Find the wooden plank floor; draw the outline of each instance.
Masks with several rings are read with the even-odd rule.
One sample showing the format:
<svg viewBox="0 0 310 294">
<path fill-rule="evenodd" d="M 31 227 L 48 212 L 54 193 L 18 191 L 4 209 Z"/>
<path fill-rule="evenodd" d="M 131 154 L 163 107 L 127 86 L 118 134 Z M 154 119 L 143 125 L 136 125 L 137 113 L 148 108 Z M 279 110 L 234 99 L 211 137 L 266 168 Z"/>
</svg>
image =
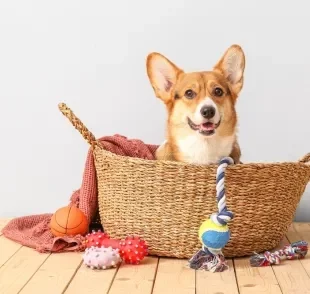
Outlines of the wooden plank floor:
<svg viewBox="0 0 310 294">
<path fill-rule="evenodd" d="M 230 269 L 222 273 L 214 273 L 190 270 L 187 266 L 187 260 L 182 260 L 166 258 L 147 257 L 141 265 L 137 266 L 122 264 L 119 268 L 99 271 L 93 271 L 84 266 L 81 261 L 81 253 L 40 254 L 30 248 L 24 247 L 7 239 L 0 232 L 0 294 L 34 294 L 38 293 L 51 294 L 65 293 L 69 294 L 90 293 L 129 294 L 133 293 L 146 294 L 152 293 L 159 294 L 239 294 L 263 294 L 267 293 L 278 294 L 283 293 L 310 294 L 310 253 L 305 260 L 284 261 L 278 266 L 259 268 L 253 268 L 249 266 L 249 258 L 237 258 L 229 261 Z M 287 243 L 303 239 L 310 243 L 310 223 L 294 223 L 280 246 Z M 0 219 L 0 230 L 8 220 Z"/>
</svg>

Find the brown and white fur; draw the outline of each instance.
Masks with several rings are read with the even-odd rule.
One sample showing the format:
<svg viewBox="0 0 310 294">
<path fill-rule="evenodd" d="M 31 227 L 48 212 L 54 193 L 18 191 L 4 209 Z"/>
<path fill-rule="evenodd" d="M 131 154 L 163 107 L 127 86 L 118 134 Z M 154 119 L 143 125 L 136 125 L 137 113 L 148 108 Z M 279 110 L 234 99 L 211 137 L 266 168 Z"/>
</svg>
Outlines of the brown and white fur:
<svg viewBox="0 0 310 294">
<path fill-rule="evenodd" d="M 237 139 L 237 117 L 235 107 L 236 101 L 243 85 L 243 76 L 245 65 L 245 56 L 240 46 L 234 45 L 228 49 L 220 60 L 211 71 L 194 72 L 186 73 L 161 54 L 152 52 L 147 58 L 147 72 L 152 86 L 157 97 L 165 103 L 168 113 L 166 141 L 156 150 L 156 158 L 160 160 L 172 160 L 201 165 L 217 163 L 223 156 L 231 156 L 236 164 L 240 162 L 241 153 Z"/>
</svg>

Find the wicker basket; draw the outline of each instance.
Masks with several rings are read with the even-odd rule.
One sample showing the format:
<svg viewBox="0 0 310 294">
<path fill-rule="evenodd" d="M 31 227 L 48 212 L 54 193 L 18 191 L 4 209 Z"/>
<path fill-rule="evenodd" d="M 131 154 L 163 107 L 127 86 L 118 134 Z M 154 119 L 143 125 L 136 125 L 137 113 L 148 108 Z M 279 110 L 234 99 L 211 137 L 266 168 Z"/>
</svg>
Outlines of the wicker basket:
<svg viewBox="0 0 310 294">
<path fill-rule="evenodd" d="M 113 237 L 123 238 L 130 234 L 139 234 L 149 243 L 151 255 L 185 258 L 189 258 L 201 247 L 198 237 L 198 229 L 202 221 L 217 211 L 215 184 L 216 165 L 200 166 L 166 161 L 146 160 L 115 155 L 103 149 L 100 144 L 90 132 L 65 104 L 59 104 L 61 111 L 90 144 L 93 150 L 98 183 L 98 197 L 100 218 L 105 230 Z M 307 184 L 310 179 L 310 166 L 306 164 L 310 159 L 310 153 L 296 163 L 240 164 L 227 167 L 225 184 L 228 209 L 234 212 L 234 219 L 230 225 L 231 239 L 222 252 L 228 257 L 244 256 L 274 248 L 284 236 L 293 220 L 296 209 Z"/>
</svg>

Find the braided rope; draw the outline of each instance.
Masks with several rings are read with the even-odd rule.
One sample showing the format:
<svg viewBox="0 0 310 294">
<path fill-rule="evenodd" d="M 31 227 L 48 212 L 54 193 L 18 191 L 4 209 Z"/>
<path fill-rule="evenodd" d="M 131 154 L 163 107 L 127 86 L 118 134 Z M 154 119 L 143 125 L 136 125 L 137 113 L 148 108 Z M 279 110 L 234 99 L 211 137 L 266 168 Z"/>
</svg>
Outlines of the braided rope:
<svg viewBox="0 0 310 294">
<path fill-rule="evenodd" d="M 221 159 L 219 165 L 217 169 L 216 180 L 216 194 L 218 205 L 218 213 L 213 213 L 210 218 L 211 218 L 214 223 L 218 225 L 225 225 L 233 219 L 233 213 L 227 209 L 226 203 L 225 186 L 224 184 L 225 180 L 225 173 L 226 169 L 230 164 L 234 164 L 234 160 L 232 158 L 228 157 L 223 157 L 225 158 Z"/>
<path fill-rule="evenodd" d="M 250 258 L 250 264 L 252 267 L 256 267 L 274 265 L 280 264 L 281 260 L 287 259 L 288 260 L 301 259 L 305 258 L 306 255 L 308 251 L 308 243 L 305 241 L 301 240 L 293 243 L 284 247 L 284 248 L 278 250 L 272 253 L 268 251 L 265 252 L 261 254 L 256 254 L 251 257 Z"/>
</svg>

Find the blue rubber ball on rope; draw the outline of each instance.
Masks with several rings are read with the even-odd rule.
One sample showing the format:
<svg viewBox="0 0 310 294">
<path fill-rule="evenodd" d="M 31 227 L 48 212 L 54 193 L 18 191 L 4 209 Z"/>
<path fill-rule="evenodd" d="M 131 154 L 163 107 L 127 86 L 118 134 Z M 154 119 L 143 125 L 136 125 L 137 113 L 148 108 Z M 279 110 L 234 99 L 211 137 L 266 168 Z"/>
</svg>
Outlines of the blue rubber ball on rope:
<svg viewBox="0 0 310 294">
<path fill-rule="evenodd" d="M 204 247 L 208 248 L 208 250 L 214 254 L 218 254 L 225 246 L 228 242 L 230 238 L 230 232 L 227 224 L 233 217 L 233 213 L 227 209 L 226 203 L 226 199 L 224 183 L 225 177 L 225 171 L 227 166 L 234 163 L 232 158 L 228 157 L 224 157 L 220 162 L 217 170 L 216 181 L 216 185 L 218 208 L 218 212 L 211 215 L 209 219 L 208 219 L 202 223 L 199 229 L 199 238 L 201 242 Z"/>
<path fill-rule="evenodd" d="M 215 254 L 225 247 L 225 246 L 228 242 L 230 238 L 230 233 L 227 225 L 218 225 L 211 220 L 213 219 L 208 219 L 202 223 L 199 229 L 199 238 L 203 246 L 207 247 L 209 251 L 210 251 Z"/>
<path fill-rule="evenodd" d="M 229 211 L 226 205 L 225 184 L 224 186 L 225 176 L 225 171 L 227 166 L 234 163 L 233 159 L 229 157 L 226 157 L 220 160 L 216 176 L 216 196 L 218 209 L 218 213 L 214 213 L 200 225 L 198 234 L 202 247 L 189 261 L 189 266 L 193 269 L 199 269 L 203 268 L 206 270 L 213 272 L 219 272 L 225 270 L 228 266 L 222 253 L 222 250 L 230 240 L 230 232 L 227 223 L 231 221 L 234 217 L 232 211 Z"/>
</svg>

